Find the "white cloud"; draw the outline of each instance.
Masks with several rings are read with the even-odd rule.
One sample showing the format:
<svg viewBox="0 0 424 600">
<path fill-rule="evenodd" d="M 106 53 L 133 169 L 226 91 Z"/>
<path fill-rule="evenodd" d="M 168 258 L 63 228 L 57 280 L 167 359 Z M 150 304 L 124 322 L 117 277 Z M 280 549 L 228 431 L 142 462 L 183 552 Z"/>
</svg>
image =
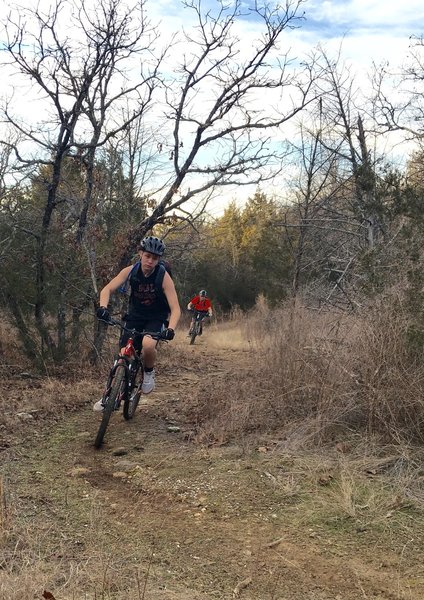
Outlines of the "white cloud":
<svg viewBox="0 0 424 600">
<path fill-rule="evenodd" d="M 389 2 L 385 0 L 327 0 L 323 2 L 319 0 L 311 0 L 305 4 L 306 16 L 310 15 L 317 21 L 329 22 L 336 26 L 348 24 L 354 28 L 364 27 L 369 28 L 378 28 L 390 26 L 396 31 L 405 30 L 415 30 L 421 28 L 424 15 L 424 6 L 421 0 L 408 0 L 408 2 Z M 388 35 L 392 34 L 389 30 Z"/>
</svg>

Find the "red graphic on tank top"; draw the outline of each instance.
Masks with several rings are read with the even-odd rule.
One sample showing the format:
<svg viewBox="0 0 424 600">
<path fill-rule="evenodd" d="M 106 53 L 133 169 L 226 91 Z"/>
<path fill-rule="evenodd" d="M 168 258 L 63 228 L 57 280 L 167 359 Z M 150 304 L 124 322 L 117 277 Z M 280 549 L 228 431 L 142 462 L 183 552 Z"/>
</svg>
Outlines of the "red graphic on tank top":
<svg viewBox="0 0 424 600">
<path fill-rule="evenodd" d="M 137 288 L 138 289 L 133 290 L 133 296 L 138 302 L 144 306 L 149 306 L 153 304 L 156 299 L 156 292 L 154 283 L 140 283 Z"/>
</svg>

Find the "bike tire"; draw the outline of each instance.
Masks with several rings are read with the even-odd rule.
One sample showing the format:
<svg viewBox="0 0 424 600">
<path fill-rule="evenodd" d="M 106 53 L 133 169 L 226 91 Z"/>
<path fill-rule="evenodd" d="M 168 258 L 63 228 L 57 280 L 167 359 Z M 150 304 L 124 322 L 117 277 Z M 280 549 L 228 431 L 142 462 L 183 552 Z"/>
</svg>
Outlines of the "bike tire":
<svg viewBox="0 0 424 600">
<path fill-rule="evenodd" d="M 201 325 L 200 321 L 196 321 L 194 325 L 192 333 L 190 339 L 190 345 L 193 344 L 194 344 L 195 339 L 199 334 Z"/>
<path fill-rule="evenodd" d="M 140 363 L 136 371 L 132 375 L 132 379 L 131 392 L 127 394 L 124 401 L 123 410 L 123 415 L 126 420 L 129 420 L 133 418 L 137 408 L 141 395 L 141 387 L 143 382 L 144 376 L 144 368 L 142 363 Z"/>
<path fill-rule="evenodd" d="M 95 448 L 99 448 L 102 444 L 113 410 L 114 411 L 116 399 L 121 391 L 122 385 L 125 385 L 125 366 L 118 366 L 113 377 L 113 380 L 110 388 L 110 392 L 104 409 L 102 413 L 102 418 L 94 444 Z"/>
</svg>

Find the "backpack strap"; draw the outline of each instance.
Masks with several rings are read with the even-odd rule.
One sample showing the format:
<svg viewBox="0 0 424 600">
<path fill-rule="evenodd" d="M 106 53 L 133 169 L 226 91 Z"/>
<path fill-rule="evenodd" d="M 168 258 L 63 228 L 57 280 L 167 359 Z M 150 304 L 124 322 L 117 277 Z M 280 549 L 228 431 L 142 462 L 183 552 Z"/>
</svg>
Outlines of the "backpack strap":
<svg viewBox="0 0 424 600">
<path fill-rule="evenodd" d="M 166 272 L 168 272 L 172 276 L 169 271 L 167 267 L 167 263 L 165 261 L 161 260 L 158 265 L 157 273 L 155 279 L 155 290 L 158 296 L 158 297 L 162 298 L 166 305 L 167 305 L 169 310 L 169 304 L 163 289 L 163 282 Z"/>
<path fill-rule="evenodd" d="M 159 261 L 157 273 L 155 279 L 155 289 L 157 293 L 159 293 L 163 294 L 163 282 L 166 271 L 166 269 L 165 265 L 163 261 Z"/>
<path fill-rule="evenodd" d="M 141 264 L 141 262 L 137 261 L 132 267 L 128 275 L 126 280 L 118 289 L 120 293 L 127 294 L 129 291 L 129 282 L 132 275 L 137 269 Z"/>
</svg>

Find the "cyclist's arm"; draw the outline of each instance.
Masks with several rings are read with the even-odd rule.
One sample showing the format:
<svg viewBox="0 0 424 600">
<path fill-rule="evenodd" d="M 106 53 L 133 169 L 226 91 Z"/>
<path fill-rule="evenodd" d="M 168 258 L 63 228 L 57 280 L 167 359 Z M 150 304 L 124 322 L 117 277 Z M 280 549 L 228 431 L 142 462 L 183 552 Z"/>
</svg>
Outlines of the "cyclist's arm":
<svg viewBox="0 0 424 600">
<path fill-rule="evenodd" d="M 190 310 L 194 309 L 197 310 L 196 305 L 199 299 L 199 296 L 194 296 L 190 301 L 187 307 L 189 311 Z"/>
<path fill-rule="evenodd" d="M 99 306 L 107 308 L 110 299 L 110 295 L 118 288 L 125 283 L 132 268 L 131 265 L 121 270 L 122 271 L 107 284 L 103 288 L 100 293 L 99 302 Z"/>
<path fill-rule="evenodd" d="M 165 274 L 163 281 L 163 290 L 168 302 L 170 309 L 169 328 L 175 330 L 181 315 L 181 311 L 174 283 L 172 279 L 168 273 Z"/>
</svg>

